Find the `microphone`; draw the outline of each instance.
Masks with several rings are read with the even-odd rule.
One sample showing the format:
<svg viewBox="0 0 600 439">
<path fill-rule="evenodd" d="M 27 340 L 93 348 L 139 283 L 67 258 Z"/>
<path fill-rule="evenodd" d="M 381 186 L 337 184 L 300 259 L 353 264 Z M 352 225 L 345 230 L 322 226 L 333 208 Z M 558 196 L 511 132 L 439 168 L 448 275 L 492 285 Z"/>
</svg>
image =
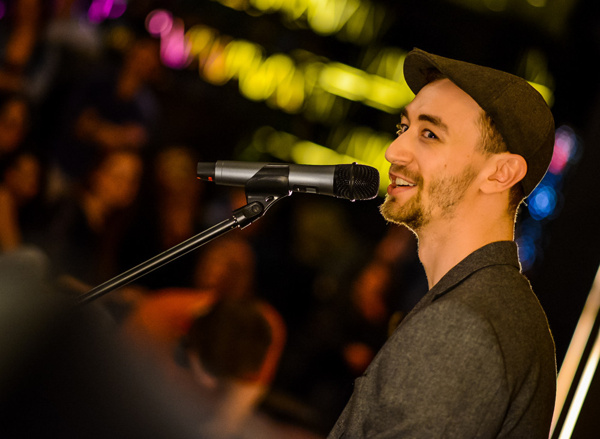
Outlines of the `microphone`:
<svg viewBox="0 0 600 439">
<path fill-rule="evenodd" d="M 260 171 L 264 168 L 278 168 L 284 171 L 287 176 L 287 190 L 295 192 L 320 194 L 353 200 L 367 200 L 377 197 L 379 185 L 379 172 L 374 168 L 369 166 L 356 164 L 324 165 L 304 165 L 281 163 L 228 161 L 218 161 L 216 162 L 199 162 L 197 166 L 197 177 L 201 180 L 214 182 L 214 184 L 243 187 Z"/>
</svg>

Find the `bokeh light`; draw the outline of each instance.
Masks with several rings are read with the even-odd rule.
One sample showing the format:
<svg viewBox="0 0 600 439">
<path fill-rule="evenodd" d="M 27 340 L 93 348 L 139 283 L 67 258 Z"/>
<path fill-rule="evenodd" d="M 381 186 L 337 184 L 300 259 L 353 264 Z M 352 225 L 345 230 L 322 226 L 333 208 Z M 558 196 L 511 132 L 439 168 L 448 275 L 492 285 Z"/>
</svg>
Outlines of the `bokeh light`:
<svg viewBox="0 0 600 439">
<path fill-rule="evenodd" d="M 523 270 L 526 271 L 533 267 L 534 264 L 538 258 L 538 249 L 543 234 L 541 222 L 530 217 L 523 220 L 519 225 L 519 235 L 516 239 L 519 252 L 519 257 Z"/>
<path fill-rule="evenodd" d="M 523 270 L 531 269 L 541 258 L 543 250 L 542 239 L 542 224 L 558 216 L 563 201 L 562 188 L 565 175 L 571 166 L 577 162 L 581 154 L 581 147 L 577 135 L 571 127 L 564 125 L 556 128 L 554 153 L 548 171 L 540 183 L 528 198 L 526 203 L 528 216 L 523 221 L 517 232 L 516 240 L 519 246 L 519 252 L 522 264 Z"/>
<path fill-rule="evenodd" d="M 156 37 L 163 35 L 167 35 L 171 31 L 173 24 L 173 17 L 171 13 L 165 10 L 160 9 L 152 11 L 146 18 L 146 28 L 150 34 Z"/>
<path fill-rule="evenodd" d="M 553 174 L 558 175 L 562 173 L 568 163 L 574 161 L 579 157 L 578 150 L 578 142 L 577 137 L 572 129 L 567 126 L 562 126 L 557 129 L 554 153 L 548 170 Z"/>
<path fill-rule="evenodd" d="M 274 0 L 249 0 L 245 2 L 238 0 L 215 0 L 227 7 L 238 10 L 244 10 L 249 14 L 263 13 L 267 14 L 280 13 L 288 23 L 295 23 L 296 26 L 307 27 L 317 34 L 325 36 L 336 35 L 340 40 L 362 45 L 369 45 L 386 31 L 386 10 L 384 6 L 368 0 L 331 0 L 325 1 L 303 0 L 290 1 Z"/>
<path fill-rule="evenodd" d="M 544 184 L 540 184 L 536 189 L 529 199 L 529 211 L 532 217 L 537 220 L 541 220 L 550 217 L 555 211 L 557 204 L 557 195 L 555 189 L 551 186 Z"/>
<path fill-rule="evenodd" d="M 93 0 L 88 10 L 88 17 L 91 22 L 99 23 L 107 19 L 107 18 L 114 19 L 121 17 L 126 10 L 127 6 L 126 0 Z"/>
<path fill-rule="evenodd" d="M 166 66 L 175 69 L 181 69 L 189 65 L 191 61 L 190 54 L 190 45 L 184 33 L 184 25 L 182 19 L 174 19 L 173 24 L 169 32 L 162 35 L 161 40 L 161 59 Z"/>
<path fill-rule="evenodd" d="M 185 34 L 185 27 L 182 19 L 173 17 L 171 13 L 162 9 L 158 9 L 149 13 L 146 18 L 145 23 L 146 28 L 151 35 L 160 39 L 160 55 L 162 63 L 166 66 L 173 69 L 182 69 L 188 66 L 191 61 L 191 45 L 188 38 Z"/>
<path fill-rule="evenodd" d="M 109 13 L 109 14 L 108 18 L 112 19 L 116 19 L 122 16 L 125 12 L 127 8 L 127 5 L 126 0 L 114 0 L 113 5 Z"/>
<path fill-rule="evenodd" d="M 519 257 L 523 271 L 529 270 L 534 264 L 536 260 L 536 254 L 537 254 L 535 242 L 530 236 L 526 235 L 522 235 L 515 240 L 517 244 L 519 253 Z"/>
</svg>

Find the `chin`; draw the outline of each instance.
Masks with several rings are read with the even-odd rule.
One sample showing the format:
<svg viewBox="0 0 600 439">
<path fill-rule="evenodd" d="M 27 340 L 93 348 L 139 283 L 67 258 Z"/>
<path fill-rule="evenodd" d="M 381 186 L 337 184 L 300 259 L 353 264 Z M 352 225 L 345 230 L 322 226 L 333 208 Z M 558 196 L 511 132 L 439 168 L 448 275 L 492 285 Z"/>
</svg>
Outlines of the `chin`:
<svg viewBox="0 0 600 439">
<path fill-rule="evenodd" d="M 414 203 L 399 205 L 395 197 L 387 194 L 384 202 L 380 207 L 380 212 L 386 221 L 399 225 L 405 226 L 411 230 L 416 234 L 426 223 L 425 217 L 420 207 Z"/>
</svg>

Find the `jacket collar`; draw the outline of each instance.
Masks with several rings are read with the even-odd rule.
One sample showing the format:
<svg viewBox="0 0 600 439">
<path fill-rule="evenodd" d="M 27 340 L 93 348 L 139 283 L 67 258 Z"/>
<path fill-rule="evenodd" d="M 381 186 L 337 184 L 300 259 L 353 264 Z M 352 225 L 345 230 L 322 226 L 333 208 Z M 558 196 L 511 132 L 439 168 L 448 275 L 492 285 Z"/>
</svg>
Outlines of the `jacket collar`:
<svg viewBox="0 0 600 439">
<path fill-rule="evenodd" d="M 472 253 L 456 265 L 445 274 L 436 285 L 433 286 L 429 292 L 433 301 L 443 295 L 459 283 L 475 272 L 483 268 L 495 265 L 512 265 L 520 271 L 521 267 L 519 262 L 517 246 L 514 241 L 501 241 L 488 244 L 480 248 Z"/>
</svg>

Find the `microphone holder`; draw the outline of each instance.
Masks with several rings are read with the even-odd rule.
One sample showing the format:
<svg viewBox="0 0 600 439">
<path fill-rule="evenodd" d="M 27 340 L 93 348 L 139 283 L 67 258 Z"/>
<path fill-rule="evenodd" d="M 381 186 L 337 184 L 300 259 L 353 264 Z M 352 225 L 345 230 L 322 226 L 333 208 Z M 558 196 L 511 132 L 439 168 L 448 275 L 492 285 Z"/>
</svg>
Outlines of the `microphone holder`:
<svg viewBox="0 0 600 439">
<path fill-rule="evenodd" d="M 231 217 L 132 268 L 93 288 L 78 298 L 78 305 L 86 304 L 114 290 L 130 283 L 148 273 L 190 252 L 224 234 L 238 227 L 242 229 L 248 226 L 263 216 L 266 211 L 278 200 L 291 195 L 288 182 L 288 167 L 276 164 L 267 164 L 246 182 L 245 188 L 247 205 L 233 211 Z"/>
</svg>

